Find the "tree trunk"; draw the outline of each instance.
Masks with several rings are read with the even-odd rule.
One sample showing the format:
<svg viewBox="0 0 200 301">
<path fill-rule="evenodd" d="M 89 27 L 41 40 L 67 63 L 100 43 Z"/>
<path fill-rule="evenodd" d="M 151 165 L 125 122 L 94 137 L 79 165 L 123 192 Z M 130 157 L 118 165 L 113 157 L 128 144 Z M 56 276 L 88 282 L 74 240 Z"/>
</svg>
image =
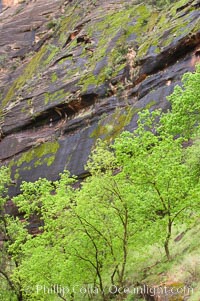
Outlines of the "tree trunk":
<svg viewBox="0 0 200 301">
<path fill-rule="evenodd" d="M 124 284 L 124 277 L 126 265 L 127 257 L 127 253 L 128 237 L 128 211 L 126 207 L 125 209 L 125 216 L 123 224 L 124 229 L 123 246 L 123 260 L 121 273 L 119 281 L 120 286 L 122 287 Z"/>
<path fill-rule="evenodd" d="M 17 297 L 18 301 L 23 301 L 23 296 L 21 290 L 18 295 L 18 299 Z"/>
<path fill-rule="evenodd" d="M 171 258 L 169 248 L 169 242 L 168 238 L 165 242 L 164 246 L 166 255 L 168 260 L 169 262 Z"/>
<path fill-rule="evenodd" d="M 170 217 L 169 216 L 168 227 L 168 232 L 164 245 L 166 256 L 169 262 L 171 259 L 171 257 L 169 249 L 169 244 L 171 236 L 172 230 L 172 222 Z"/>
</svg>

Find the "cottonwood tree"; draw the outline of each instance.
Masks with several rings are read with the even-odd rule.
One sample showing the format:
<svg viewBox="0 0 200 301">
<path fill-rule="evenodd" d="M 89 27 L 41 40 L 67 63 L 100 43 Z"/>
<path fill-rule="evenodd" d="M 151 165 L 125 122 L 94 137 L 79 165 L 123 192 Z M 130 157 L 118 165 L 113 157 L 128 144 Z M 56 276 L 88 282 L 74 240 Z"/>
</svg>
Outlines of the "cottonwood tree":
<svg viewBox="0 0 200 301">
<path fill-rule="evenodd" d="M 133 241 L 133 234 L 139 230 L 133 222 L 133 210 L 132 195 L 128 192 L 128 188 L 123 178 L 113 175 L 115 165 L 112 152 L 108 151 L 105 158 L 105 148 L 99 147 L 92 155 L 87 165 L 92 175 L 82 184 L 80 190 L 72 187 L 74 180 L 66 173 L 62 174 L 59 181 L 52 183 L 42 178 L 34 183 L 23 183 L 21 188 L 23 193 L 14 199 L 20 211 L 24 213 L 27 220 L 34 214 L 39 215 L 45 225 L 40 229 L 41 233 L 25 242 L 22 248 L 23 252 L 23 259 L 19 269 L 16 274 L 22 280 L 27 300 L 36 298 L 51 300 L 48 294 L 54 284 L 69 288 L 69 294 L 65 295 L 60 292 L 56 292 L 61 299 L 66 300 L 70 296 L 71 300 L 76 300 L 77 293 L 81 299 L 80 289 L 83 285 L 90 285 L 91 289 L 83 298 L 96 294 L 95 299 L 107 300 L 108 294 L 108 288 L 110 284 L 122 287 L 125 282 L 127 258 L 130 246 Z M 104 149 L 103 159 L 101 154 Z"/>
<path fill-rule="evenodd" d="M 7 191 L 8 185 L 12 184 L 11 183 L 10 174 L 9 168 L 5 167 L 1 167 L 0 172 L 0 214 L 1 212 L 0 221 L 1 244 L 0 247 L 0 267 L 1 289 L 1 295 L 2 299 L 11 298 L 13 297 L 16 300 L 20 301 L 24 300 L 23 297 L 22 285 L 19 277 L 18 279 L 13 277 L 13 272 L 19 268 L 22 258 L 21 247 L 28 237 L 28 233 L 25 227 L 25 224 L 22 224 L 19 218 L 11 216 L 6 213 L 5 207 L 8 200 Z"/>
<path fill-rule="evenodd" d="M 86 243 L 90 245 L 89 250 L 86 246 L 78 249 L 77 256 L 84 261 L 88 262 L 94 270 L 96 279 L 94 285 L 98 285 L 103 295 L 103 301 L 108 297 L 104 293 L 105 288 L 110 284 L 122 287 L 125 283 L 127 259 L 129 253 L 130 245 L 134 246 L 133 241 L 134 234 L 138 232 L 137 224 L 134 224 L 132 218 L 134 206 L 132 202 L 132 195 L 130 195 L 126 182 L 117 175 L 113 175 L 114 159 L 111 152 L 107 151 L 102 145 L 97 148 L 93 154 L 93 166 L 89 163 L 92 176 L 83 184 L 78 197 L 79 202 L 76 209 L 76 213 L 82 227 L 82 231 L 86 239 Z M 98 157 L 97 163 L 94 159 Z M 104 148 L 104 153 L 102 152 Z"/>
<path fill-rule="evenodd" d="M 182 87 L 178 85 L 175 88 L 172 94 L 168 98 L 171 104 L 171 110 L 166 113 L 168 114 L 163 114 L 160 122 L 164 129 L 166 131 L 171 134 L 175 137 L 180 136 L 178 137 L 183 137 L 187 139 L 191 139 L 196 132 L 197 134 L 199 130 L 200 120 L 200 63 L 196 68 L 195 72 L 189 72 L 184 74 L 182 80 Z"/>
<path fill-rule="evenodd" d="M 31 238 L 22 246 L 23 258 L 19 270 L 14 274 L 20 278 L 24 288 L 24 293 L 26 300 L 55 300 L 56 297 L 62 300 L 69 300 L 70 297 L 73 301 L 72 285 L 79 282 L 79 273 L 81 276 L 81 271 L 75 268 L 74 263 L 71 259 L 70 250 L 70 239 L 75 236 L 73 227 L 74 221 L 71 211 L 74 205 L 74 190 L 73 188 L 74 178 L 69 177 L 69 173 L 65 172 L 61 176 L 60 180 L 53 183 L 45 179 L 40 179 L 34 183 L 28 183 L 24 182 L 21 187 L 21 194 L 13 199 L 20 211 L 24 213 L 24 217 L 28 220 L 34 215 L 39 217 L 43 224 L 38 230 L 38 234 Z"/>
<path fill-rule="evenodd" d="M 124 177 L 129 178 L 131 183 L 138 189 L 139 202 L 138 207 L 139 217 L 143 215 L 147 221 L 149 216 L 154 225 L 157 225 L 157 229 L 156 240 L 160 235 L 163 242 L 167 258 L 170 259 L 169 243 L 172 233 L 172 227 L 180 220 L 187 220 L 191 218 L 189 213 L 196 211 L 199 207 L 200 200 L 199 195 L 199 152 L 198 143 L 199 139 L 200 85 L 200 66 L 197 66 L 195 73 L 186 73 L 183 77 L 183 87 L 177 86 L 174 91 L 168 98 L 172 107 L 170 112 L 162 113 L 160 109 L 153 112 L 145 111 L 141 112 L 138 122 L 138 129 L 133 133 L 123 133 L 120 138 L 115 141 L 114 148 L 117 159 L 123 168 Z M 184 146 L 188 140 L 192 140 L 192 146 L 185 148 Z"/>
<path fill-rule="evenodd" d="M 130 185 L 134 185 L 138 198 L 138 215 L 145 220 L 152 223 L 150 230 L 153 241 L 153 236 L 158 240 L 160 239 L 164 245 L 166 256 L 170 260 L 169 242 L 172 235 L 172 229 L 174 224 L 183 219 L 186 212 L 189 219 L 189 213 L 193 211 L 200 199 L 195 198 L 196 185 L 193 180 L 190 168 L 184 162 L 184 153 L 182 145 L 183 138 L 176 139 L 171 135 L 165 132 L 164 129 L 160 130 L 159 123 L 157 125 L 157 118 L 161 113 L 157 111 L 150 113 L 149 111 L 145 111 L 140 114 L 137 130 L 133 133 L 126 132 L 121 135 L 121 137 L 117 138 L 113 146 L 118 160 L 123 168 L 123 175 L 130 181 Z"/>
</svg>

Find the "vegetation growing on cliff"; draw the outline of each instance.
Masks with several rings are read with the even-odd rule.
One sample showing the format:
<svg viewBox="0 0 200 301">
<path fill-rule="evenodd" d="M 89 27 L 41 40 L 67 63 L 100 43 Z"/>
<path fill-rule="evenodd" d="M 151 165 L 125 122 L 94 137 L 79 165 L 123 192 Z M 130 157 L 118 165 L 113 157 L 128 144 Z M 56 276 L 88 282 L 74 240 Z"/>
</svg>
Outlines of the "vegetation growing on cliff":
<svg viewBox="0 0 200 301">
<path fill-rule="evenodd" d="M 0 227 L 5 242 L 1 246 L 0 264 L 1 294 L 4 300 L 109 300 L 113 298 L 117 300 L 136 300 L 136 295 L 130 292 L 130 286 L 147 280 L 147 269 L 154 270 L 143 265 L 148 262 L 148 252 L 159 261 L 153 263 L 158 274 L 159 268 L 169 269 L 179 257 L 174 251 L 176 247 L 172 237 L 184 227 L 184 234 L 191 229 L 194 233 L 200 212 L 199 129 L 200 89 L 200 67 L 195 72 L 186 74 L 183 79 L 183 88 L 177 87 L 169 98 L 173 109 L 165 114 L 159 110 L 154 111 L 144 110 L 139 113 L 138 127 L 133 133 L 123 132 L 115 141 L 113 145 L 109 145 L 104 141 L 99 140 L 88 161 L 86 168 L 90 173 L 90 177 L 77 186 L 78 181 L 65 171 L 55 183 L 42 178 L 34 183 L 22 183 L 21 194 L 12 199 L 23 218 L 14 217 L 4 213 L 8 199 L 6 186 L 10 184 L 9 170 L 4 166 L 0 171 L 0 196 L 1 216 Z M 30 221 L 36 215 L 41 221 L 36 235 L 30 234 Z M 194 277 L 190 278 L 188 285 L 197 285 L 199 279 Z M 198 254 L 199 248 L 195 245 L 191 254 Z M 153 255 L 155 247 L 161 251 L 159 256 Z M 134 266 L 139 269 L 137 277 L 132 278 L 136 273 Z M 185 282 L 180 282 L 178 286 L 184 286 Z M 179 295 L 176 300 L 182 300 Z"/>
</svg>

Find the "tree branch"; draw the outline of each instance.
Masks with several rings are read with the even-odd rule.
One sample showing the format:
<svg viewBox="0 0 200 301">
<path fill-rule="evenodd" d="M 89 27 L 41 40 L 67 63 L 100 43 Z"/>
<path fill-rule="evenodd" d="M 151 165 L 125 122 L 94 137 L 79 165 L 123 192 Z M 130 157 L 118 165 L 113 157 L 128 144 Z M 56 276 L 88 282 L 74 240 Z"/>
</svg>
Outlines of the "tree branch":
<svg viewBox="0 0 200 301">
<path fill-rule="evenodd" d="M 12 290 L 16 292 L 16 290 L 13 283 L 12 282 L 9 278 L 9 277 L 5 272 L 0 269 L 0 273 L 6 280 Z"/>
</svg>

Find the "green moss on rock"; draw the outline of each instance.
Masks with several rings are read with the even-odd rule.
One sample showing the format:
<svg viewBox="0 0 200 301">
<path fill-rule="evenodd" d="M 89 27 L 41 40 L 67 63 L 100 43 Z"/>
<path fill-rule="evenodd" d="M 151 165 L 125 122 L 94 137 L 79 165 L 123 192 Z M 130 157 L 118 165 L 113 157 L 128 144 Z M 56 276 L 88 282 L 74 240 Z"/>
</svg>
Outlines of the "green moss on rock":
<svg viewBox="0 0 200 301">
<path fill-rule="evenodd" d="M 143 5 L 132 5 L 125 7 L 123 7 L 121 11 L 113 12 L 109 13 L 102 18 L 96 21 L 95 26 L 92 24 L 87 25 L 86 30 L 88 36 L 92 37 L 98 34 L 99 38 L 97 47 L 89 60 L 88 65 L 88 76 L 81 77 L 79 84 L 82 85 L 82 90 L 85 92 L 90 85 L 100 85 L 105 82 L 108 78 L 108 69 L 112 71 L 109 77 L 117 76 L 120 71 L 125 67 L 126 57 L 127 51 L 126 42 L 128 38 L 131 34 L 135 34 L 138 41 L 141 39 L 141 33 L 146 31 L 147 27 L 147 21 L 151 16 L 151 11 L 148 6 L 141 4 Z M 107 57 L 107 63 L 105 67 L 104 65 L 96 76 L 92 74 L 95 67 L 104 58 Z M 130 22 L 134 18 L 137 20 L 134 23 Z"/>
<path fill-rule="evenodd" d="M 129 124 L 134 114 L 135 114 L 140 110 L 138 109 L 132 108 L 130 107 L 124 108 L 126 109 L 117 108 L 113 114 L 106 116 L 104 115 L 99 122 L 97 127 L 90 136 L 91 138 L 95 138 L 96 139 L 100 137 L 105 140 L 109 140 L 110 141 L 116 138 L 123 130 L 125 126 Z"/>
<path fill-rule="evenodd" d="M 53 92 L 55 93 L 50 93 L 48 92 L 44 93 L 44 103 L 46 106 L 49 102 L 50 103 L 61 100 L 61 101 L 65 99 L 69 94 L 69 93 L 64 91 L 64 89 L 60 89 L 60 90 Z"/>
<path fill-rule="evenodd" d="M 34 56 L 31 60 L 27 65 L 21 75 L 14 82 L 8 91 L 2 103 L 3 107 L 5 107 L 13 98 L 16 92 L 16 91 L 21 90 L 22 87 L 26 84 L 28 80 L 32 79 L 33 76 L 36 75 L 37 72 L 41 65 L 41 62 L 46 51 L 46 46 L 43 46 L 40 51 L 36 54 Z"/>
<path fill-rule="evenodd" d="M 60 146 L 58 142 L 56 141 L 54 142 L 47 142 L 35 147 L 24 153 L 16 160 L 12 160 L 9 165 L 10 168 L 14 168 L 15 170 L 15 174 L 14 176 L 17 180 L 20 176 L 20 171 L 27 170 L 32 170 L 32 169 L 42 165 L 51 166 L 55 160 L 55 156 Z"/>
<path fill-rule="evenodd" d="M 200 29 L 199 20 L 196 21 L 196 24 L 194 21 L 192 26 L 190 25 L 191 19 L 188 14 L 178 19 L 177 13 L 177 9 L 182 6 L 189 2 L 186 0 L 179 0 L 176 4 L 172 4 L 169 8 L 165 8 L 161 13 L 154 13 L 153 18 L 155 20 L 149 19 L 147 28 L 148 34 L 148 39 L 141 39 L 139 49 L 137 55 L 137 60 L 145 56 L 151 46 L 155 46 L 154 53 L 159 53 L 165 47 L 169 46 L 174 40 L 176 38 L 188 35 L 191 31 L 192 32 L 196 31 Z M 184 10 L 188 10 L 187 6 Z"/>
<path fill-rule="evenodd" d="M 50 44 L 46 46 L 47 51 L 44 57 L 44 59 L 42 63 L 42 66 L 45 67 L 51 62 L 59 51 L 60 50 L 58 46 L 57 48 L 57 46 L 52 44 L 52 45 Z"/>
<path fill-rule="evenodd" d="M 56 73 L 55 71 L 53 74 L 52 72 L 51 79 L 52 83 L 56 82 L 58 78 L 57 74 Z"/>
</svg>

